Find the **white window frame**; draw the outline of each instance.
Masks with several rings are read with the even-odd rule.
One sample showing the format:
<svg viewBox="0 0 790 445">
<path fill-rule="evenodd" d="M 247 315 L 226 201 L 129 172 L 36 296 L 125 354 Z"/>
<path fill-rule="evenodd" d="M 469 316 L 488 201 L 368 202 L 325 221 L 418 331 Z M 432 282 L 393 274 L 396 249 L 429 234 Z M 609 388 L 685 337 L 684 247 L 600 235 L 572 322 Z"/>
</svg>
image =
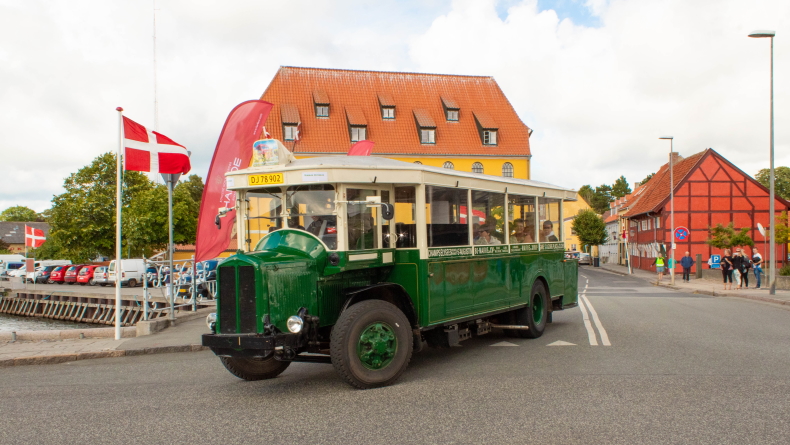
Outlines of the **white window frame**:
<svg viewBox="0 0 790 445">
<path fill-rule="evenodd" d="M 479 162 L 475 162 L 472 166 L 472 172 L 475 173 L 483 174 L 484 172 L 484 168 L 483 164 Z M 475 171 L 478 170 L 480 171 Z"/>
<path fill-rule="evenodd" d="M 443 168 L 450 169 L 454 170 L 454 165 L 451 161 L 447 161 L 443 164 Z"/>
<path fill-rule="evenodd" d="M 505 162 L 502 166 L 502 177 L 508 177 L 513 178 L 514 176 L 514 168 L 513 164 L 509 162 Z M 506 169 L 510 171 L 507 172 L 510 175 L 506 175 Z"/>
<path fill-rule="evenodd" d="M 497 130 L 483 130 L 483 144 L 485 145 L 489 145 L 496 146 L 497 144 Z"/>
<path fill-rule="evenodd" d="M 329 109 L 329 104 L 316 104 L 315 107 L 315 111 L 316 117 L 321 118 L 328 118 L 330 110 Z M 321 114 L 320 111 L 324 110 L 325 108 L 325 114 Z"/>
<path fill-rule="evenodd" d="M 395 107 L 381 107 L 382 113 L 382 119 L 385 119 L 390 120 L 395 119 Z"/>
<path fill-rule="evenodd" d="M 660 217 L 656 216 L 658 217 L 655 217 L 655 227 L 656 229 L 660 229 L 661 227 Z"/>
<path fill-rule="evenodd" d="M 451 121 L 454 122 L 459 121 L 459 115 L 460 113 L 458 109 L 447 109 L 446 112 L 446 117 L 447 121 Z"/>
<path fill-rule="evenodd" d="M 350 134 L 351 142 L 358 142 L 366 139 L 366 126 L 352 126 L 350 129 Z"/>
<path fill-rule="evenodd" d="M 420 142 L 423 144 L 435 144 L 436 139 L 435 135 L 436 129 L 434 128 L 430 128 L 420 127 Z"/>
<path fill-rule="evenodd" d="M 287 124 L 283 126 L 283 132 L 284 134 L 283 139 L 286 141 L 294 141 L 296 136 L 297 129 L 297 125 L 293 125 Z"/>
</svg>

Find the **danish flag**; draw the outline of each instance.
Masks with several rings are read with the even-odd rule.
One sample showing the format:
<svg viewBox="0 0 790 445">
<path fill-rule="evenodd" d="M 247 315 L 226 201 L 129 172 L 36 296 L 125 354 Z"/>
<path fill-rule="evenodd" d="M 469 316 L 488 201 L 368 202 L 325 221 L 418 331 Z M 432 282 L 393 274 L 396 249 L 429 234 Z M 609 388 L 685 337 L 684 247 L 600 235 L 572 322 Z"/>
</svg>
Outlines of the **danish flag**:
<svg viewBox="0 0 790 445">
<path fill-rule="evenodd" d="M 124 156 L 125 170 L 140 171 L 167 174 L 187 174 L 191 168 L 189 157 L 186 148 L 158 132 L 152 131 L 124 116 L 123 118 L 125 154 Z"/>
<path fill-rule="evenodd" d="M 40 247 L 46 239 L 45 235 L 43 230 L 32 227 L 25 225 L 25 246 L 36 248 Z"/>
</svg>

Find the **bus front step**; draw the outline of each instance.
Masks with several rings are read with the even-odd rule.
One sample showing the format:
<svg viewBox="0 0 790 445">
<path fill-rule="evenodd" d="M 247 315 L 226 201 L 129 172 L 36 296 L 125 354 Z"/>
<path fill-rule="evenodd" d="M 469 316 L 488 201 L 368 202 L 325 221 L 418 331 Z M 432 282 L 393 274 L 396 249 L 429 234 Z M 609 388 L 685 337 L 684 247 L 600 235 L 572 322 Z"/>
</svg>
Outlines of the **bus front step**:
<svg viewBox="0 0 790 445">
<path fill-rule="evenodd" d="M 491 324 L 491 327 L 494 328 L 512 330 L 529 330 L 529 326 L 517 325 L 507 325 Z"/>
</svg>

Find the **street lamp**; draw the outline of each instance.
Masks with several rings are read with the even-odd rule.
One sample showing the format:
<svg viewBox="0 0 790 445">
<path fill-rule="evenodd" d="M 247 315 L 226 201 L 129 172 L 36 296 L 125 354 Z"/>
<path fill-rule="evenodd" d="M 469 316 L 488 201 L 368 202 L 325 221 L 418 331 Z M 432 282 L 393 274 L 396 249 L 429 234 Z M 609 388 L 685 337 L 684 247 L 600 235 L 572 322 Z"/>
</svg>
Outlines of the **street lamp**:
<svg viewBox="0 0 790 445">
<path fill-rule="evenodd" d="M 774 239 L 775 233 L 775 180 L 774 157 L 774 117 L 773 94 L 773 39 L 775 35 L 775 31 L 765 30 L 751 32 L 748 37 L 757 38 L 770 38 L 770 123 L 770 191 L 769 218 L 771 246 L 770 252 L 769 273 L 769 280 L 770 284 L 769 291 L 770 295 L 775 295 L 776 291 L 776 251 Z"/>
<path fill-rule="evenodd" d="M 670 284 L 675 285 L 674 262 L 674 229 L 675 231 L 674 222 L 674 189 L 673 166 L 673 136 L 663 136 L 658 139 L 665 140 L 670 140 L 669 168 L 670 172 L 670 207 L 671 211 L 670 228 L 670 256 L 668 264 L 670 272 Z"/>
</svg>

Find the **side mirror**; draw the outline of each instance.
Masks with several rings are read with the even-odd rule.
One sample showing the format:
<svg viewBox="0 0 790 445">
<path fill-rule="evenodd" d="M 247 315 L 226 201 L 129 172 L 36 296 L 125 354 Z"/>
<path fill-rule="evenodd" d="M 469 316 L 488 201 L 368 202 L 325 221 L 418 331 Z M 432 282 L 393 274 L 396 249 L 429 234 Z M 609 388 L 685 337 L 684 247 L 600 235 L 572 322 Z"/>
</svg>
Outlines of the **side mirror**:
<svg viewBox="0 0 790 445">
<path fill-rule="evenodd" d="M 218 213 L 215 218 L 215 222 L 214 222 L 218 229 L 221 229 L 221 223 L 220 218 L 225 216 L 225 215 L 233 209 L 230 208 L 222 207 L 218 209 Z"/>
<path fill-rule="evenodd" d="M 382 217 L 383 219 L 388 221 L 393 219 L 394 215 L 394 205 L 389 203 L 382 203 L 381 206 Z"/>
<path fill-rule="evenodd" d="M 216 215 L 215 220 L 214 222 L 218 229 L 221 229 L 221 225 L 220 214 Z"/>
</svg>

